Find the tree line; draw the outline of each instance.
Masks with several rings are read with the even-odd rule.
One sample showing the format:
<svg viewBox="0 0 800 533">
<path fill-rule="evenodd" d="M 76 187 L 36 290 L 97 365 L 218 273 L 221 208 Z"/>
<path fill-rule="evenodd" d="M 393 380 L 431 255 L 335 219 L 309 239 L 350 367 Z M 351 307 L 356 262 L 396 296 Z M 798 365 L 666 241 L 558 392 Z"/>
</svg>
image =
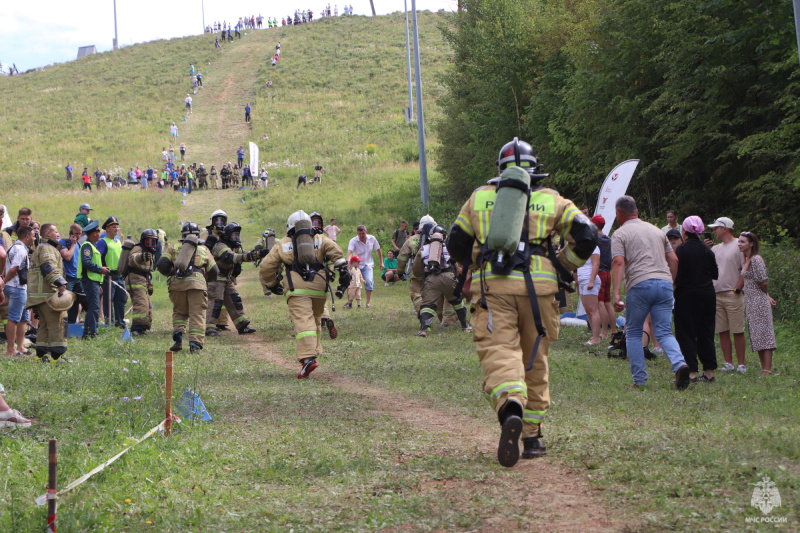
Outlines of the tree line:
<svg viewBox="0 0 800 533">
<path fill-rule="evenodd" d="M 628 192 L 637 198 L 642 214 L 663 218 L 665 209 L 677 209 L 680 215 L 698 214 L 707 220 L 726 215 L 737 220 L 737 228 L 754 230 L 771 239 L 800 236 L 800 73 L 791 1 L 768 0 L 463 0 L 463 11 L 453 14 L 441 28 L 453 49 L 452 67 L 439 80 L 447 88 L 440 102 L 445 115 L 435 126 L 440 142 L 436 165 L 459 199 L 497 173 L 494 166 L 500 146 L 516 135 L 532 144 L 552 177 L 545 183 L 578 203 L 594 206 L 603 178 L 618 162 L 633 158 L 642 160 Z"/>
</svg>

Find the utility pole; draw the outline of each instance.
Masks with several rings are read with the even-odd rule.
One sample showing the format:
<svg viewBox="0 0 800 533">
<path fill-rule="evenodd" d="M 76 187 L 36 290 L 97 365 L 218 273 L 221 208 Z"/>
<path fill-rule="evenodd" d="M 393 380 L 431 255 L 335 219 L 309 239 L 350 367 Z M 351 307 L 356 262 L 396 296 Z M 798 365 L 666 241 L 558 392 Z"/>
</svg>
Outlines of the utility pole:
<svg viewBox="0 0 800 533">
<path fill-rule="evenodd" d="M 114 0 L 113 4 L 114 8 L 114 18 L 115 36 L 114 40 L 113 47 L 114 50 L 118 49 L 119 42 L 118 38 L 117 23 L 117 19 L 116 0 Z"/>
<path fill-rule="evenodd" d="M 405 10 L 406 39 L 407 51 L 408 96 L 408 108 L 406 116 L 406 122 L 413 120 L 414 113 L 413 112 L 413 104 L 412 97 L 413 99 L 411 73 L 411 55 L 410 51 L 409 26 L 407 0 L 404 0 Z"/>
<path fill-rule="evenodd" d="M 419 42 L 417 16 L 416 0 L 412 0 L 413 37 L 414 43 L 415 76 L 416 88 L 417 112 L 418 145 L 419 149 L 420 176 L 421 196 L 423 208 L 427 208 L 429 201 L 427 169 L 426 151 L 425 144 L 424 118 L 421 85 L 420 62 Z"/>
<path fill-rule="evenodd" d="M 370 0 L 370 3 L 372 12 L 372 16 L 374 17 L 376 16 L 376 12 L 374 7 L 374 3 L 373 0 Z"/>
<path fill-rule="evenodd" d="M 793 0 L 794 17 L 795 21 L 796 35 L 798 46 L 798 53 L 800 53 L 800 20 L 798 20 L 798 15 L 800 12 L 800 0 Z"/>
<path fill-rule="evenodd" d="M 206 28 L 204 16 L 204 0 L 201 0 L 202 21 L 203 25 L 203 31 L 202 33 L 204 34 L 206 30 Z"/>
</svg>

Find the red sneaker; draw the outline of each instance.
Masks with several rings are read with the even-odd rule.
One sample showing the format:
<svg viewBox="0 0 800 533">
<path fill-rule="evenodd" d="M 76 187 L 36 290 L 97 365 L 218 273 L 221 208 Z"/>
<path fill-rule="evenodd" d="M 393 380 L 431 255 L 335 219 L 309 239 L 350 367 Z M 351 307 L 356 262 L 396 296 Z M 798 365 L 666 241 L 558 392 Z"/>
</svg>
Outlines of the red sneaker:
<svg viewBox="0 0 800 533">
<path fill-rule="evenodd" d="M 311 372 L 313 372 L 319 365 L 315 358 L 307 358 L 303 364 L 300 372 L 298 375 L 298 379 L 308 378 Z"/>
</svg>

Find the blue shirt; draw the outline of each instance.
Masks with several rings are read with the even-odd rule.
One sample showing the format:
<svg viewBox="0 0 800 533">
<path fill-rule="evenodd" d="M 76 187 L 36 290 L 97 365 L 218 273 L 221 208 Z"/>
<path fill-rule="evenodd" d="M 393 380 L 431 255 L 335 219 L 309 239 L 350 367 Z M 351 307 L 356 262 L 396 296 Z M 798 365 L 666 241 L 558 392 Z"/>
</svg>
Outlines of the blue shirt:
<svg viewBox="0 0 800 533">
<path fill-rule="evenodd" d="M 246 106 L 245 109 L 246 113 L 250 113 L 251 112 L 251 108 L 250 106 Z"/>
<path fill-rule="evenodd" d="M 239 149 L 238 151 L 237 149 L 237 156 L 239 156 L 243 158 L 244 154 L 244 150 L 243 149 Z"/>
<path fill-rule="evenodd" d="M 66 277 L 77 278 L 77 274 L 78 262 L 80 254 L 76 249 L 73 255 L 72 260 L 69 261 L 63 260 L 65 278 Z M 71 241 L 67 238 L 68 239 L 62 239 L 59 241 L 62 247 L 66 248 L 71 245 Z M 74 246 L 78 246 L 76 243 Z"/>
</svg>

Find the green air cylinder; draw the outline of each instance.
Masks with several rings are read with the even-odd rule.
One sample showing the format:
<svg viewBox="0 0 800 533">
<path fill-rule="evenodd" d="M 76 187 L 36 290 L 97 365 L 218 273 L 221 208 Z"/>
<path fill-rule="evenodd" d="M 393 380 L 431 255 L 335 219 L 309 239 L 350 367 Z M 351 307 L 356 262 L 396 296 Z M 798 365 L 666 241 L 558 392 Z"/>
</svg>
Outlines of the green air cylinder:
<svg viewBox="0 0 800 533">
<path fill-rule="evenodd" d="M 514 187 L 500 187 L 497 192 L 490 219 L 490 226 L 486 240 L 487 248 L 498 253 L 498 262 L 502 262 L 504 256 L 513 256 L 518 248 L 524 221 L 527 211 L 528 194 L 522 190 Z M 520 181 L 527 190 L 530 185 L 530 175 L 524 170 L 517 166 L 506 168 L 501 174 L 500 181 L 511 180 Z"/>
<path fill-rule="evenodd" d="M 300 265 L 309 265 L 316 262 L 316 257 L 314 249 L 314 239 L 311 233 L 312 224 L 310 220 L 298 220 L 295 224 L 297 250 L 295 252 L 297 260 Z M 298 233 L 297 230 L 309 230 L 309 232 Z"/>
</svg>

